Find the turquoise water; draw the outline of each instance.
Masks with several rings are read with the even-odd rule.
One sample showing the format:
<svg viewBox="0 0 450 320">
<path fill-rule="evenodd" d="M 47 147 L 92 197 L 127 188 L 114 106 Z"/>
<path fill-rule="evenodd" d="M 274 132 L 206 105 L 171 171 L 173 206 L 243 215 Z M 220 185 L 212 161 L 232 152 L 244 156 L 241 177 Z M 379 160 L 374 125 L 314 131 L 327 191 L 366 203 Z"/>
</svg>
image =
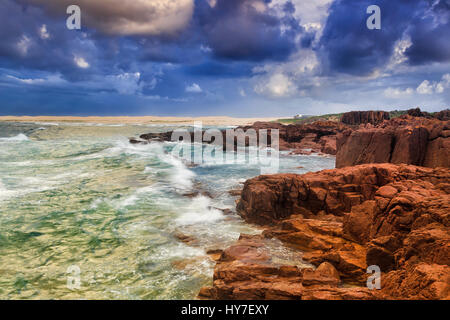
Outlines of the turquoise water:
<svg viewBox="0 0 450 320">
<path fill-rule="evenodd" d="M 194 299 L 201 286 L 211 284 L 214 264 L 206 253 L 209 249 L 226 248 L 238 238 L 240 233 L 260 233 L 259 229 L 243 222 L 236 214 L 226 215 L 216 208 L 234 210 L 236 198 L 229 195 L 228 190 L 240 188 L 245 180 L 261 173 L 258 165 L 243 162 L 218 164 L 208 163 L 193 167 L 186 166 L 185 162 L 170 153 L 173 143 L 152 143 L 148 145 L 130 145 L 127 138 L 150 132 L 162 132 L 175 128 L 169 125 L 110 125 L 67 123 L 0 123 L 0 299 Z M 304 156 L 290 156 L 284 153 L 280 159 L 280 172 L 301 173 L 334 167 L 334 157 Z M 301 257 L 278 243 L 273 243 L 273 250 L 280 261 L 301 264 Z M 69 289 L 67 283 L 69 266 L 78 266 L 80 273 L 80 289 Z M 194 240 L 188 244 L 179 240 L 177 234 L 189 236 Z M 212 197 L 203 195 L 191 196 L 194 191 L 208 191 Z"/>
</svg>

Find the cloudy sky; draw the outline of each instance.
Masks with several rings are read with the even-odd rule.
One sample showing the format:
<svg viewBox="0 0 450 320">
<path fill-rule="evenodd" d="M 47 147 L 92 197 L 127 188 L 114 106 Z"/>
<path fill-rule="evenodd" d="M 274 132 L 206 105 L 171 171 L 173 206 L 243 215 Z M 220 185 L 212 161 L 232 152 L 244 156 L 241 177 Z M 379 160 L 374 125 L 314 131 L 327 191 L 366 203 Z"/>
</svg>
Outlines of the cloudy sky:
<svg viewBox="0 0 450 320">
<path fill-rule="evenodd" d="M 0 0 L 0 115 L 174 115 L 291 116 L 295 114 L 319 114 L 361 109 L 401 109 L 419 106 L 428 111 L 436 111 L 450 106 L 450 0 L 157 0 Z M 67 7 L 76 3 L 81 9 L 81 30 L 70 30 L 66 27 Z M 381 8 L 381 30 L 369 30 L 366 25 L 367 7 L 374 4 Z"/>
</svg>

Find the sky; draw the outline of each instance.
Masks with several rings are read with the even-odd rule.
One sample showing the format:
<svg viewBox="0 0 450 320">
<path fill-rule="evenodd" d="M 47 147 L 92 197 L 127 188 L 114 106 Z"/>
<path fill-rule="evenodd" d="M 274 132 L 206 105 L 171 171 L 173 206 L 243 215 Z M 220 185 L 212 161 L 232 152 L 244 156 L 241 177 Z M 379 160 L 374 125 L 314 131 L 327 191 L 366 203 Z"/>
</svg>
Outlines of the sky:
<svg viewBox="0 0 450 320">
<path fill-rule="evenodd" d="M 160 0 L 0 0 L 0 115 L 103 115 L 213 116 L 224 115 L 238 117 L 290 117 L 297 114 L 321 114 L 360 110 L 392 110 L 419 107 L 427 111 L 438 111 L 450 107 L 450 0 Z M 81 30 L 70 30 L 67 26 L 67 7 L 74 4 L 81 8 Z M 366 10 L 372 4 L 380 7 L 381 29 L 368 29 L 366 21 L 373 14 Z"/>
</svg>

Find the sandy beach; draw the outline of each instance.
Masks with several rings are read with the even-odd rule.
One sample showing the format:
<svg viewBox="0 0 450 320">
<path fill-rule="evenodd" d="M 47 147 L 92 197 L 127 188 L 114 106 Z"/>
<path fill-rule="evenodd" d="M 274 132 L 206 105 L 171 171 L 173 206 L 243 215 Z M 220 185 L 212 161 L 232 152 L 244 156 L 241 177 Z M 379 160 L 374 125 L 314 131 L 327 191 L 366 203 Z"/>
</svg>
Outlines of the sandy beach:
<svg viewBox="0 0 450 320">
<path fill-rule="evenodd" d="M 278 119 L 276 118 L 235 118 L 224 116 L 194 117 L 164 117 L 152 116 L 130 117 L 125 116 L 113 117 L 107 117 L 93 116 L 85 117 L 63 116 L 0 116 L 0 121 L 23 122 L 70 122 L 93 123 L 118 124 L 141 124 L 162 123 L 185 124 L 191 124 L 197 121 L 201 121 L 205 125 L 249 125 L 259 121 L 273 121 Z"/>
</svg>

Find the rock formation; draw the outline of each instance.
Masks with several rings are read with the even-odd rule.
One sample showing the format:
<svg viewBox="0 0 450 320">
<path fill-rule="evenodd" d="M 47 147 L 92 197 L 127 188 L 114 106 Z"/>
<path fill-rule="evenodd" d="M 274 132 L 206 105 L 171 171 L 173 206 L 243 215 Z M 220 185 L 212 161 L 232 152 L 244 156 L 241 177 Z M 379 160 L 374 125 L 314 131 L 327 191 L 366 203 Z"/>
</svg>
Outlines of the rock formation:
<svg viewBox="0 0 450 320">
<path fill-rule="evenodd" d="M 306 148 L 309 152 L 313 152 L 336 155 L 336 134 L 344 131 L 347 127 L 343 124 L 331 121 L 318 121 L 310 124 L 299 124 L 285 125 L 273 122 L 256 122 L 250 126 L 238 127 L 235 131 L 242 130 L 241 132 L 246 133 L 253 129 L 257 136 L 257 140 L 259 144 L 259 134 L 260 130 L 267 130 L 268 139 L 267 143 L 271 145 L 272 130 L 275 129 L 279 130 L 279 146 L 280 150 L 293 150 L 294 153 L 304 153 Z M 134 138 L 130 138 L 130 143 L 134 144 L 143 143 L 148 143 L 152 141 L 171 141 L 173 132 L 166 132 L 164 133 L 151 133 L 141 135 L 139 139 Z M 224 150 L 232 149 L 236 149 L 237 140 L 235 139 L 233 146 L 227 146 L 226 141 L 226 131 L 222 130 L 223 146 Z M 249 144 L 249 139 L 245 138 L 246 146 Z M 194 133 L 190 132 L 192 141 Z M 206 132 L 202 131 L 202 136 Z"/>
<path fill-rule="evenodd" d="M 368 124 L 377 125 L 385 120 L 389 120 L 390 116 L 388 112 L 382 111 L 353 111 L 351 112 L 347 112 L 342 115 L 341 122 L 348 125 L 353 125 Z"/>
<path fill-rule="evenodd" d="M 407 165 L 381 164 L 368 164 L 301 175 L 287 174 L 260 176 L 247 181 L 237 206 L 239 213 L 246 221 L 263 225 L 265 229 L 261 237 L 245 237 L 224 252 L 216 265 L 213 286 L 202 290 L 199 295 L 203 298 L 224 299 L 260 299 L 277 298 L 300 299 L 450 299 L 450 170 L 445 168 L 434 169 Z M 294 266 L 276 265 L 264 251 L 263 239 L 276 238 L 304 252 L 303 259 L 318 267 L 302 269 Z M 382 271 L 381 290 L 370 290 L 364 285 L 368 276 L 365 269 L 370 265 L 378 265 Z"/>
<path fill-rule="evenodd" d="M 414 117 L 420 117 L 432 119 L 432 118 L 444 121 L 450 120 L 450 109 L 443 110 L 439 112 L 437 112 L 433 114 L 426 112 L 420 110 L 422 109 L 418 108 L 414 108 L 416 109 L 411 109 L 407 110 L 407 114 Z"/>
<path fill-rule="evenodd" d="M 450 167 L 450 121 L 444 121 L 406 115 L 382 123 L 374 127 L 370 125 L 362 126 L 355 130 L 349 129 L 337 135 L 337 143 L 336 168 L 367 163 L 381 163 L 410 164 L 429 167 Z"/>
</svg>

